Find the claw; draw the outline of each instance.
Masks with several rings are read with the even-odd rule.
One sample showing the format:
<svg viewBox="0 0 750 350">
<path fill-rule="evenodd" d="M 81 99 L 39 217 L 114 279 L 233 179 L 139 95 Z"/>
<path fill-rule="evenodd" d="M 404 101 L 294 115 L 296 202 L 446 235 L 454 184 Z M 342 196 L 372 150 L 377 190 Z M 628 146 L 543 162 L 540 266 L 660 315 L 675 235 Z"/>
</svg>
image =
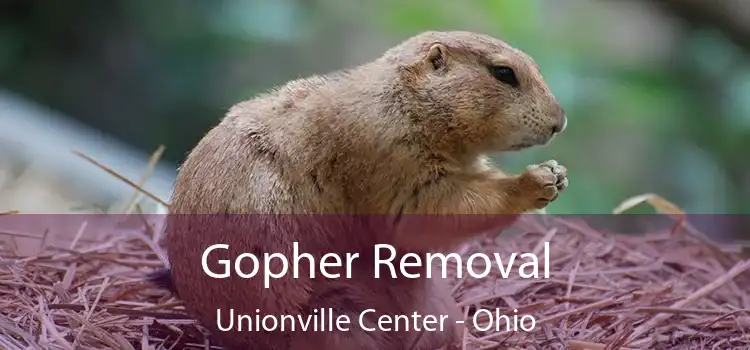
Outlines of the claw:
<svg viewBox="0 0 750 350">
<path fill-rule="evenodd" d="M 526 170 L 538 185 L 542 187 L 541 189 L 535 189 L 536 193 L 539 197 L 535 204 L 537 210 L 543 208 L 559 198 L 560 193 L 568 186 L 567 171 L 566 167 L 562 166 L 555 160 L 547 160 L 545 162 L 527 166 Z"/>
</svg>

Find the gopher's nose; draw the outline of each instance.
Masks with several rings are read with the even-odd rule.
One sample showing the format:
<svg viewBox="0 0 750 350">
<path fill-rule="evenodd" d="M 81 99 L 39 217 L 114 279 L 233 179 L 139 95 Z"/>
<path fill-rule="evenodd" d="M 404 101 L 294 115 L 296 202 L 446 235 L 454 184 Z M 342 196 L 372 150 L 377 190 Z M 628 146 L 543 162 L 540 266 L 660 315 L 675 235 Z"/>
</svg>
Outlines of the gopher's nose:
<svg viewBox="0 0 750 350">
<path fill-rule="evenodd" d="M 556 119 L 556 123 L 552 127 L 552 131 L 551 129 L 553 135 L 561 133 L 566 129 L 567 123 L 567 118 L 565 110 L 563 108 L 559 103 L 555 101 L 552 114 Z"/>
<path fill-rule="evenodd" d="M 557 134 L 561 133 L 566 129 L 567 125 L 567 117 L 564 115 L 563 114 L 562 121 L 558 123 L 553 126 L 552 131 L 553 134 Z"/>
</svg>

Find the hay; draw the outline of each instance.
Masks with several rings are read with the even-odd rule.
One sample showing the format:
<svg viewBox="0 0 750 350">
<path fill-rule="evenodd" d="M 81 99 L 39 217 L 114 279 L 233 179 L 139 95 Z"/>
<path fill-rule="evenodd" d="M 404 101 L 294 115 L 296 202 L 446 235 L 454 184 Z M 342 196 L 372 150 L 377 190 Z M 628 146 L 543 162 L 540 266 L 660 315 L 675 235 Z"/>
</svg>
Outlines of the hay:
<svg viewBox="0 0 750 350">
<path fill-rule="evenodd" d="M 488 239 L 466 247 L 461 253 L 485 252 L 507 254 L 514 252 L 541 252 L 542 242 L 551 241 L 550 279 L 524 280 L 517 277 L 476 279 L 464 278 L 455 281 L 454 294 L 467 315 L 479 308 L 533 314 L 537 321 L 535 330 L 529 333 L 500 330 L 481 332 L 471 327 L 464 340 L 464 349 L 647 349 L 750 349 L 750 294 L 750 277 L 747 272 L 750 263 L 728 253 L 723 253 L 691 235 L 682 233 L 654 232 L 638 237 L 618 236 L 596 231 L 581 221 L 537 216 L 524 219 L 522 235 Z M 184 314 L 182 306 L 165 292 L 144 282 L 142 276 L 163 264 L 153 247 L 153 234 L 148 232 L 138 235 L 110 232 L 111 239 L 99 244 L 93 243 L 85 247 L 76 238 L 68 249 L 56 249 L 37 256 L 21 257 L 8 253 L 3 255 L 0 270 L 0 349 L 178 349 L 187 348 L 204 349 L 210 347 L 200 327 Z"/>
<path fill-rule="evenodd" d="M 677 218 L 677 229 L 648 232 L 636 237 L 610 234 L 592 228 L 582 221 L 538 215 L 527 216 L 519 224 L 523 234 L 486 239 L 464 247 L 460 253 L 466 256 L 476 252 L 508 254 L 520 252 L 532 252 L 540 256 L 544 242 L 551 242 L 549 267 L 550 279 L 520 279 L 516 273 L 504 278 L 492 275 L 483 279 L 453 278 L 453 294 L 465 311 L 467 330 L 462 349 L 570 349 L 574 350 L 655 349 L 750 349 L 750 262 L 739 255 L 722 251 L 686 222 L 679 208 L 659 196 L 648 194 L 627 200 L 614 211 L 619 213 L 641 203 L 648 203 L 662 213 Z M 163 254 L 155 246 L 155 230 L 140 232 L 109 230 L 97 234 L 102 240 L 85 243 L 83 226 L 65 248 L 46 247 L 47 236 L 36 237 L 46 249 L 43 253 L 19 257 L 14 241 L 35 236 L 26 232 L 0 232 L 12 243 L 0 254 L 0 349 L 220 349 L 210 343 L 203 329 L 184 313 L 183 306 L 166 292 L 145 282 L 145 275 L 164 264 Z M 506 330 L 506 324 L 496 323 L 497 329 L 482 331 L 473 328 L 472 316 L 480 309 L 497 310 L 499 315 L 530 314 L 536 318 L 536 328 L 531 332 Z M 141 188 L 147 176 L 134 183 L 94 159 L 76 151 L 78 155 L 133 187 L 137 194 L 125 205 L 125 212 L 130 213 L 137 208 L 137 198 L 143 196 L 167 206 L 166 202 Z M 156 163 L 162 151 L 161 146 L 151 158 L 149 167 Z M 490 319 L 478 317 L 478 326 L 483 327 Z M 523 261 L 516 260 L 515 271 Z"/>
</svg>

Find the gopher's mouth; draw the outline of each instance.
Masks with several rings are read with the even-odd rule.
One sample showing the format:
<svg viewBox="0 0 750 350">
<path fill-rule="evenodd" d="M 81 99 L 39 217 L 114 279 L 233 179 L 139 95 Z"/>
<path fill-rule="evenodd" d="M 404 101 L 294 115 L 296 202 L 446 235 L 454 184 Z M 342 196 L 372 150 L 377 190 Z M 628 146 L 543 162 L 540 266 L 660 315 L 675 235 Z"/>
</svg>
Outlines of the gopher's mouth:
<svg viewBox="0 0 750 350">
<path fill-rule="evenodd" d="M 555 136 L 552 137 L 536 139 L 534 140 L 525 140 L 522 142 L 517 143 L 510 146 L 509 149 L 513 151 L 526 149 L 539 146 L 544 146 L 549 144 Z"/>
<path fill-rule="evenodd" d="M 545 146 L 550 144 L 554 138 L 555 138 L 556 134 L 552 134 L 548 136 L 538 136 L 526 137 L 521 140 L 521 142 L 515 143 L 510 146 L 510 149 L 515 151 L 539 146 Z"/>
<path fill-rule="evenodd" d="M 517 150 L 521 150 L 529 148 L 536 146 L 536 144 L 532 143 L 517 143 L 519 144 L 514 144 L 509 147 L 509 150 L 513 150 L 513 151 Z"/>
</svg>

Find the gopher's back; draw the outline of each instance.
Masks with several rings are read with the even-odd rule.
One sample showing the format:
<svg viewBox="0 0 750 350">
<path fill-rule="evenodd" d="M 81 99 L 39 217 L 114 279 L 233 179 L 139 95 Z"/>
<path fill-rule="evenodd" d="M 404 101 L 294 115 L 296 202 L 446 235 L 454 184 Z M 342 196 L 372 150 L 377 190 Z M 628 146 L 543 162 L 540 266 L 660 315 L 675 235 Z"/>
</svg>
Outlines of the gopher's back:
<svg viewBox="0 0 750 350">
<path fill-rule="evenodd" d="M 232 332 L 218 331 L 216 310 L 226 313 L 232 308 L 236 314 L 254 314 L 295 315 L 302 311 L 314 288 L 304 265 L 298 278 L 291 278 L 291 273 L 272 282 L 269 289 L 263 288 L 262 278 L 242 279 L 234 276 L 224 279 L 213 279 L 204 272 L 200 263 L 204 250 L 217 243 L 229 244 L 229 250 L 213 252 L 208 267 L 219 272 L 225 268 L 215 263 L 219 258 L 234 261 L 242 252 L 261 256 L 265 253 L 278 253 L 291 257 L 293 243 L 298 242 L 303 252 L 310 253 L 318 259 L 325 253 L 357 252 L 373 243 L 374 237 L 366 235 L 348 236 L 329 227 L 315 227 L 302 213 L 347 213 L 389 210 L 382 205 L 378 209 L 376 201 L 393 197 L 381 190 L 384 181 L 394 181 L 388 170 L 389 147 L 382 145 L 390 138 L 372 131 L 373 125 L 357 117 L 348 106 L 335 103 L 335 96 L 324 77 L 294 82 L 273 92 L 236 105 L 219 124 L 207 133 L 191 152 L 182 165 L 174 188 L 166 231 L 161 243 L 169 257 L 175 292 L 193 313 L 227 345 L 257 344 L 259 349 L 285 349 L 289 335 L 282 332 Z M 296 214 L 279 220 L 277 214 Z M 331 225 L 333 222 L 316 222 L 320 225 Z M 250 271 L 253 266 L 244 266 L 243 271 Z"/>
<path fill-rule="evenodd" d="M 414 163 L 416 158 L 407 145 L 398 146 L 408 133 L 408 127 L 377 110 L 388 103 L 380 101 L 383 97 L 346 81 L 358 79 L 355 73 L 337 73 L 330 76 L 317 76 L 291 82 L 272 92 L 235 105 L 221 122 L 205 136 L 191 152 L 181 167 L 173 194 L 171 211 L 175 213 L 209 212 L 214 213 L 388 213 L 392 211 L 393 189 L 405 187 L 404 181 L 414 181 L 414 174 L 424 170 Z"/>
<path fill-rule="evenodd" d="M 173 194 L 171 206 L 171 213 L 282 213 L 305 212 L 317 207 L 325 210 L 323 203 L 310 203 L 315 186 L 313 177 L 302 178 L 299 172 L 305 170 L 305 154 L 294 154 L 300 140 L 299 127 L 308 118 L 294 100 L 294 91 L 281 89 L 273 93 L 260 96 L 234 106 L 220 123 L 206 134 L 190 153 L 180 168 Z"/>
</svg>

